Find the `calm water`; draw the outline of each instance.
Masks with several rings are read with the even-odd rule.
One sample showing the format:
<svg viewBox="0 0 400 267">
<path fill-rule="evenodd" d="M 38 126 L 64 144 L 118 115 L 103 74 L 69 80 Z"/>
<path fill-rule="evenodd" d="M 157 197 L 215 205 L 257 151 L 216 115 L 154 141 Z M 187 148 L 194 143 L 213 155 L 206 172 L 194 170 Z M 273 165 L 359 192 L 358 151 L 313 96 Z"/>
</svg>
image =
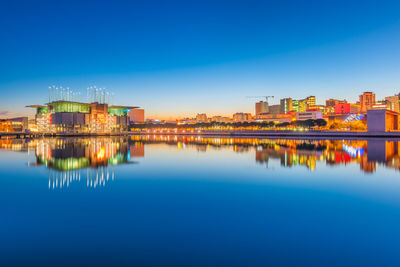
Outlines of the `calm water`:
<svg viewBox="0 0 400 267">
<path fill-rule="evenodd" d="M 165 265 L 263 265 L 267 264 L 296 265 L 400 265 L 400 142 L 379 139 L 361 140 L 305 140 L 218 138 L 159 136 L 136 136 L 127 138 L 0 140 L 0 208 L 0 264 L 108 264 Z"/>
</svg>

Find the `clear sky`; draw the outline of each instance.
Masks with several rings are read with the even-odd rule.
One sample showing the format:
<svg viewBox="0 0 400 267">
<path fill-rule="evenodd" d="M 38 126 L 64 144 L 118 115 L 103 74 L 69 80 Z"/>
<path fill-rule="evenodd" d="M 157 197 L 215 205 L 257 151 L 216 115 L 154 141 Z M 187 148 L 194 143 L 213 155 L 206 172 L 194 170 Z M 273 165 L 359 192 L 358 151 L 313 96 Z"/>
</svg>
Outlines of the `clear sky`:
<svg viewBox="0 0 400 267">
<path fill-rule="evenodd" d="M 235 112 L 254 112 L 254 103 L 257 99 L 245 98 L 250 95 L 275 95 L 272 105 L 284 97 L 303 98 L 309 95 L 316 95 L 318 103 L 324 103 L 325 98 L 344 98 L 354 102 L 362 91 L 373 90 L 379 99 L 400 92 L 400 1 L 285 1 L 219 0 L 179 1 L 32 1 L 0 0 L 0 116 L 8 117 L 34 113 L 24 105 L 44 103 L 48 98 L 48 85 L 59 85 L 84 93 L 88 86 L 93 85 L 106 88 L 115 93 L 115 103 L 140 106 L 146 109 L 146 117 L 165 118 L 191 116 L 203 112 L 213 115 L 231 115 Z"/>
</svg>

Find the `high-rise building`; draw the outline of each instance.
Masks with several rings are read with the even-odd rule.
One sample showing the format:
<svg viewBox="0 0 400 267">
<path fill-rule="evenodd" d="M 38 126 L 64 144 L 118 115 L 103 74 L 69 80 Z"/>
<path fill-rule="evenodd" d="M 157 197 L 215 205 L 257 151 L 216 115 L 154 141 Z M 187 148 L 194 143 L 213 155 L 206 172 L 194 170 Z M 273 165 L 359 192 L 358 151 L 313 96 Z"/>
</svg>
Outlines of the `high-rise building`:
<svg viewBox="0 0 400 267">
<path fill-rule="evenodd" d="M 281 109 L 281 105 L 279 104 L 275 105 L 273 105 L 269 106 L 269 113 L 274 114 L 279 114 Z"/>
<path fill-rule="evenodd" d="M 335 106 L 339 104 L 344 104 L 348 102 L 345 100 L 332 99 L 328 99 L 327 101 L 326 99 L 326 105 L 325 103 L 326 109 L 326 113 L 329 114 L 334 114 L 335 112 Z"/>
<path fill-rule="evenodd" d="M 292 102 L 292 98 L 284 98 L 280 100 L 280 113 L 286 114 L 291 111 L 293 110 Z"/>
<path fill-rule="evenodd" d="M 298 103 L 298 112 L 306 112 L 307 108 L 307 99 L 301 99 L 303 100 L 299 100 Z"/>
<path fill-rule="evenodd" d="M 268 102 L 264 101 L 260 101 L 255 104 L 255 115 L 258 116 L 260 114 L 264 113 L 268 113 L 269 111 L 269 107 Z"/>
<path fill-rule="evenodd" d="M 316 105 L 316 97 L 314 96 L 310 96 L 305 99 L 306 101 L 307 109 L 311 108 Z"/>
<path fill-rule="evenodd" d="M 292 100 L 292 110 L 296 112 L 299 112 L 299 100 Z"/>
<path fill-rule="evenodd" d="M 340 103 L 335 105 L 335 114 L 341 114 L 358 113 L 360 110 L 360 106 L 358 105 L 353 104 L 349 103 Z"/>
<path fill-rule="evenodd" d="M 309 96 L 304 99 L 298 100 L 292 100 L 292 110 L 296 112 L 306 112 L 308 108 L 309 109 L 314 107 L 316 103 L 316 99 L 315 96 Z"/>
<path fill-rule="evenodd" d="M 400 112 L 400 95 L 395 95 L 393 96 L 385 97 L 385 99 L 387 103 L 389 109 L 396 112 Z"/>
<path fill-rule="evenodd" d="M 359 96 L 360 110 L 361 112 L 365 112 L 370 109 L 373 109 L 373 105 L 375 104 L 375 94 L 371 92 L 364 92 L 363 94 Z"/>
</svg>

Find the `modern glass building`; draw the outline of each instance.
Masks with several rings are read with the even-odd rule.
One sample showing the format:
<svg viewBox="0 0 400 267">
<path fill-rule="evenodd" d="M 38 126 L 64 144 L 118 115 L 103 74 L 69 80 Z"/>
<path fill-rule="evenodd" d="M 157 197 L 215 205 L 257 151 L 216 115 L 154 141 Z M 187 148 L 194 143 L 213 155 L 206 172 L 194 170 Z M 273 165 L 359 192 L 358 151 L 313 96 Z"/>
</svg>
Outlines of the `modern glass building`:
<svg viewBox="0 0 400 267">
<path fill-rule="evenodd" d="M 35 108 L 36 110 L 35 121 L 36 121 L 38 132 L 45 133 L 108 133 L 119 132 L 128 130 L 129 122 L 129 118 L 128 114 L 130 110 L 139 107 L 127 106 L 119 106 L 96 102 L 88 103 L 65 100 L 56 100 L 43 105 L 31 105 L 26 107 Z"/>
</svg>

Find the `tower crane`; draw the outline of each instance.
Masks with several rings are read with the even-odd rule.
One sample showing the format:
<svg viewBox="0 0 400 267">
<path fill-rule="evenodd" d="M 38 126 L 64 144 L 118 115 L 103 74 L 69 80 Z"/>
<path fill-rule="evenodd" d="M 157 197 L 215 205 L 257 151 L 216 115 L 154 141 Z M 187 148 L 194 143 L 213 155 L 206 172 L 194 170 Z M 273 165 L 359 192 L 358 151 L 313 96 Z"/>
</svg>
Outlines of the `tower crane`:
<svg viewBox="0 0 400 267">
<path fill-rule="evenodd" d="M 273 96 L 247 96 L 247 98 L 265 98 L 267 103 L 268 103 L 268 99 L 271 99 L 269 98 L 273 99 L 275 97 Z"/>
</svg>

